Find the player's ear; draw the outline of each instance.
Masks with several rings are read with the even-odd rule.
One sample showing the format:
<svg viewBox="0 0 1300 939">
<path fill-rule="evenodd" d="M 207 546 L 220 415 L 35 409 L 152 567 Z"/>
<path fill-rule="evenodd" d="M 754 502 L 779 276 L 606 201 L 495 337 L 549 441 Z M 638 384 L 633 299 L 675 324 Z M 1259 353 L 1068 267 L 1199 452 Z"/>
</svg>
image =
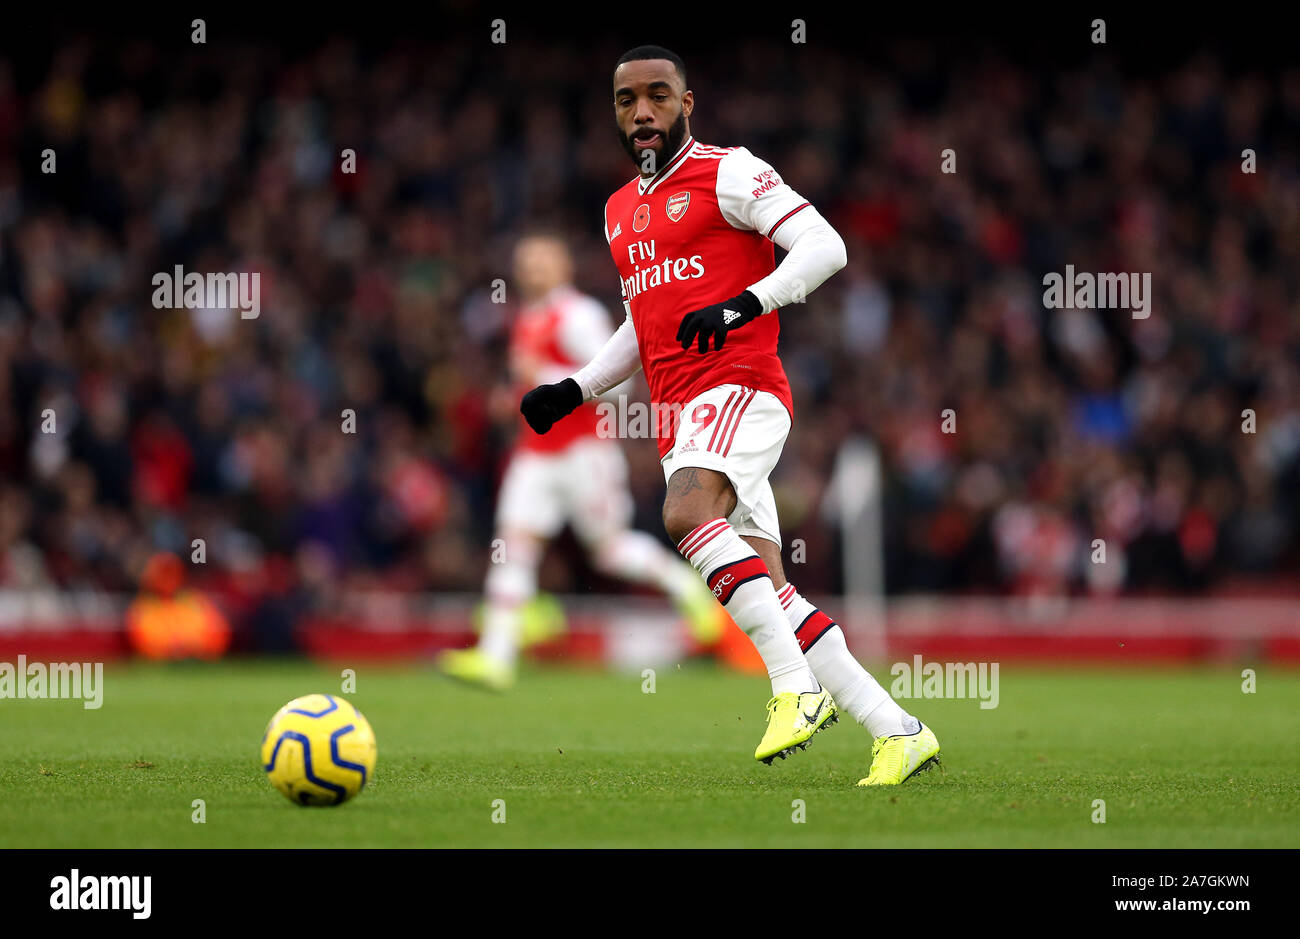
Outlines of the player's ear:
<svg viewBox="0 0 1300 939">
<path fill-rule="evenodd" d="M 684 92 L 682 100 L 682 110 L 685 117 L 689 118 L 693 110 L 694 97 L 692 91 L 688 89 Z"/>
</svg>

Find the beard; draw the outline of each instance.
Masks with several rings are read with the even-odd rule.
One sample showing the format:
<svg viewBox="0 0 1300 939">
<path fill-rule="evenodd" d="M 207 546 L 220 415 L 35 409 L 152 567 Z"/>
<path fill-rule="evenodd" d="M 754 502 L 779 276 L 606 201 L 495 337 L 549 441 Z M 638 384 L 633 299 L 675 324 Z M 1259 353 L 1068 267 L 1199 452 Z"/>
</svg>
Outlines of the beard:
<svg viewBox="0 0 1300 939">
<path fill-rule="evenodd" d="M 686 136 L 686 121 L 684 110 L 679 110 L 679 115 L 667 132 L 663 146 L 656 156 L 656 169 L 678 151 Z M 621 144 L 632 161 L 640 168 L 645 152 L 637 149 L 631 137 L 618 128 L 618 133 Z"/>
</svg>

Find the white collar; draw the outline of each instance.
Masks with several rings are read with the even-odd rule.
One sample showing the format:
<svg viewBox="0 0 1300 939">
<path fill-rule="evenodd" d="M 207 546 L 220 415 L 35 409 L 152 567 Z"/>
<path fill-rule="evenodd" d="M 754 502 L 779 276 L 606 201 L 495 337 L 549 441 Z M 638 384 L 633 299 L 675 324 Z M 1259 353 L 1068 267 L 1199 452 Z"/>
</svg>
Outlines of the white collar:
<svg viewBox="0 0 1300 939">
<path fill-rule="evenodd" d="M 638 190 L 641 195 L 648 194 L 685 162 L 686 153 L 694 146 L 695 142 L 693 135 L 687 138 L 679 149 L 660 171 L 648 178 L 642 177 L 638 178 Z"/>
</svg>

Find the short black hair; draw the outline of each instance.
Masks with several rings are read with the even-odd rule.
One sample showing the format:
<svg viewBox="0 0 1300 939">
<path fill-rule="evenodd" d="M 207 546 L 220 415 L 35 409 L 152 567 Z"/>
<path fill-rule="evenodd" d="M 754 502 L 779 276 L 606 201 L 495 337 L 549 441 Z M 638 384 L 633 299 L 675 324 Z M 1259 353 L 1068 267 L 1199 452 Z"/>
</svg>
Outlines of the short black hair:
<svg viewBox="0 0 1300 939">
<path fill-rule="evenodd" d="M 641 45 L 629 50 L 622 55 L 616 64 L 616 68 L 627 62 L 634 61 L 663 59 L 671 62 L 684 85 L 686 84 L 686 67 L 680 56 L 665 47 L 654 45 Z"/>
</svg>

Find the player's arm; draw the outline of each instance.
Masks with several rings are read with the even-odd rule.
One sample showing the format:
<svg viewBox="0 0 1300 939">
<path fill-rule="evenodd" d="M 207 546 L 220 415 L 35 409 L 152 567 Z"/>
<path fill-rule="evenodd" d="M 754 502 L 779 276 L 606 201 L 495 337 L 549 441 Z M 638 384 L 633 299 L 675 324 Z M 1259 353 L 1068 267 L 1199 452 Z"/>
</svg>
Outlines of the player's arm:
<svg viewBox="0 0 1300 939">
<path fill-rule="evenodd" d="M 541 385 L 526 394 L 521 402 L 520 409 L 531 428 L 539 434 L 545 434 L 554 424 L 587 401 L 612 389 L 641 369 L 640 355 L 629 303 L 624 295 L 625 320 L 583 367 L 572 375 L 556 383 Z M 605 237 L 609 243 L 608 201 L 605 208 Z M 569 341 L 582 342 L 582 337 L 571 337 Z M 577 361 L 586 356 L 575 354 L 571 357 Z"/>
<path fill-rule="evenodd" d="M 572 375 L 587 401 L 611 396 L 623 382 L 640 368 L 639 350 L 629 311 L 625 308 L 625 319 L 620 328 L 626 326 L 625 337 L 629 334 L 633 360 L 629 362 L 622 356 L 607 357 L 602 355 L 614 334 L 610 327 L 610 318 L 604 306 L 592 298 L 576 306 L 575 314 L 567 318 L 561 331 L 560 342 L 571 362 L 584 362 L 588 364 Z M 616 349 L 626 349 L 621 340 Z M 623 369 L 630 369 L 625 375 Z"/>
<path fill-rule="evenodd" d="M 543 435 L 558 421 L 585 402 L 614 388 L 641 369 L 640 352 L 630 310 L 628 308 L 625 320 L 585 365 L 572 375 L 557 383 L 538 386 L 526 394 L 519 408 L 532 429 Z"/>
<path fill-rule="evenodd" d="M 788 252 L 776 269 L 735 297 L 684 315 L 677 338 L 687 350 L 695 340 L 701 353 L 708 351 L 708 338 L 715 337 L 713 349 L 721 349 L 727 332 L 790 303 L 800 301 L 848 263 L 843 239 L 809 202 L 783 182 L 770 165 L 741 147 L 720 160 L 717 184 L 718 204 L 725 219 L 737 229 L 758 231 Z"/>
</svg>

